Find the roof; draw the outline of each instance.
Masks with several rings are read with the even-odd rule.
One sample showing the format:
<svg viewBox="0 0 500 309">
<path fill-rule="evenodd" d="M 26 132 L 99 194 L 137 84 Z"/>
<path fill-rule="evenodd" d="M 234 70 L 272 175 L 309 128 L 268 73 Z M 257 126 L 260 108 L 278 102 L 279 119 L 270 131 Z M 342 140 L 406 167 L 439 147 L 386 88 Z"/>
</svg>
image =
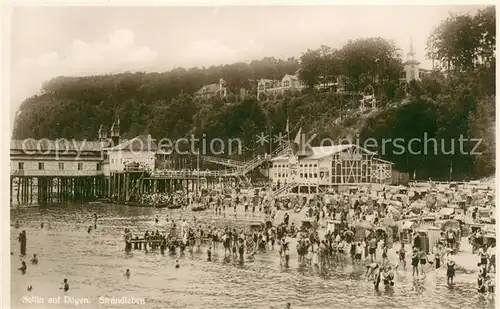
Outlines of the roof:
<svg viewBox="0 0 500 309">
<path fill-rule="evenodd" d="M 417 65 L 421 63 L 417 60 L 407 60 L 407 61 L 402 64 L 404 65 L 411 64 L 415 64 Z"/>
<path fill-rule="evenodd" d="M 374 160 L 380 161 L 384 163 L 391 164 L 393 165 L 394 163 L 389 161 L 378 158 L 374 158 Z M 403 186 L 403 188 L 399 188 L 398 186 L 398 189 L 407 189 L 407 188 Z"/>
<path fill-rule="evenodd" d="M 375 155 L 376 153 L 370 151 L 354 144 L 340 144 L 342 145 L 325 146 L 321 146 L 311 147 L 313 154 L 305 158 L 307 159 L 316 160 L 335 155 L 337 153 L 342 152 L 350 148 L 355 147 L 362 150 L 364 152 Z M 270 161 L 288 160 L 288 155 L 283 155 L 272 159 Z"/>
<path fill-rule="evenodd" d="M 107 144 L 107 142 L 103 142 L 82 140 L 81 141 L 65 139 L 59 139 L 55 140 L 43 139 L 36 140 L 36 139 L 29 138 L 23 140 L 13 139 L 10 143 L 10 150 L 16 152 L 24 152 L 27 154 L 35 154 L 32 152 L 48 153 L 52 151 L 63 152 L 71 151 L 82 152 L 100 152 Z"/>
<path fill-rule="evenodd" d="M 291 78 L 290 79 L 295 81 L 299 79 L 297 75 L 293 75 L 287 74 L 282 78 L 285 79 L 287 77 Z"/>
<path fill-rule="evenodd" d="M 214 84 L 210 84 L 202 86 L 196 93 L 197 94 L 214 93 L 220 91 L 220 84 L 216 83 L 212 83 Z M 203 90 L 206 89 L 205 91 Z"/>
<path fill-rule="evenodd" d="M 137 151 L 150 151 L 155 152 L 159 149 L 154 139 L 151 138 L 151 135 L 141 135 L 134 138 L 130 140 L 127 140 L 113 147 L 106 149 L 112 151 L 120 151 L 122 150 L 139 152 Z"/>
</svg>

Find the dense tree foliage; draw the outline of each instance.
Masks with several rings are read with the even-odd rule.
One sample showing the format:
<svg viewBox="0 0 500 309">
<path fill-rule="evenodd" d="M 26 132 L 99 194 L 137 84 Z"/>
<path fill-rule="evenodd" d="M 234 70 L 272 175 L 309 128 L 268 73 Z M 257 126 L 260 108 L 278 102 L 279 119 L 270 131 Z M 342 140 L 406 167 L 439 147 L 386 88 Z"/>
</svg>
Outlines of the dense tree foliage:
<svg viewBox="0 0 500 309">
<path fill-rule="evenodd" d="M 301 55 L 301 69 L 299 74 L 301 78 L 311 89 L 316 85 L 331 81 L 340 76 L 342 77 L 341 82 L 345 84 L 345 89 L 349 91 L 361 92 L 365 91 L 365 87 L 369 85 L 375 88 L 375 93 L 384 97 L 390 101 L 394 99 L 398 86 L 398 79 L 403 68 L 399 49 L 392 43 L 382 38 L 377 37 L 350 41 L 339 50 L 333 49 L 324 45 L 316 50 L 309 50 Z"/>
<path fill-rule="evenodd" d="M 490 6 L 482 10 L 480 10 L 474 15 L 467 14 L 457 15 L 451 15 L 436 28 L 429 38 L 427 44 L 428 57 L 437 60 L 440 64 L 442 68 L 449 71 L 460 72 L 468 71 L 482 65 L 494 65 L 496 41 L 496 14 L 494 6 Z"/>
<path fill-rule="evenodd" d="M 450 177 L 461 179 L 466 176 L 479 177 L 493 174 L 495 170 L 495 43 L 495 11 L 493 6 L 478 12 L 475 16 L 465 15 L 454 15 L 442 22 L 429 39 L 429 48 L 441 63 L 444 73 L 435 72 L 418 82 L 414 81 L 409 85 L 409 103 L 397 109 L 389 109 L 368 122 L 361 133 L 364 139 L 373 137 L 380 141 L 389 138 L 403 138 L 407 143 L 413 138 L 424 139 L 424 132 L 429 139 L 435 138 L 439 148 L 431 154 L 412 154 L 408 152 L 398 155 L 391 150 L 386 152 L 386 158 L 396 163 L 396 168 L 413 173 L 415 170 L 418 178 L 435 177 L 446 179 Z M 426 144 L 429 152 L 434 145 L 432 141 Z M 458 148 L 462 137 L 463 151 Z M 423 145 L 419 150 L 424 150 Z"/>
<path fill-rule="evenodd" d="M 442 69 L 404 87 L 400 86 L 399 81 L 402 65 L 398 49 L 392 43 L 380 38 L 370 38 L 351 41 L 338 50 L 323 45 L 319 49 L 306 51 L 300 59 L 290 58 L 286 60 L 270 58 L 244 63 L 189 70 L 179 68 L 163 73 L 135 73 L 82 77 L 57 77 L 44 84 L 40 94 L 26 99 L 22 104 L 15 123 L 13 138 L 57 138 L 96 139 L 100 125 L 110 126 L 115 116 L 120 115 L 122 136 L 126 138 L 148 133 L 158 139 L 166 137 L 174 139 L 193 134 L 198 137 L 230 139 L 239 137 L 243 143 L 243 154 L 233 158 L 244 159 L 266 152 L 277 146 L 275 138 L 270 145 L 259 145 L 254 136 L 262 132 L 272 135 L 284 132 L 288 118 L 292 127 L 302 127 L 304 132 L 317 133 L 319 138 L 327 137 L 335 139 L 360 135 L 361 142 L 373 137 L 382 145 L 382 140 L 403 139 L 405 146 L 412 139 L 437 139 L 436 151 L 432 141 L 412 144 L 413 153 L 403 152 L 392 143 L 376 149 L 385 158 L 394 162 L 396 169 L 416 174 L 421 180 L 430 177 L 448 179 L 452 167 L 454 178 L 487 176 L 494 173 L 495 161 L 495 12 L 492 6 L 473 15 L 455 15 L 442 22 L 429 39 L 430 53 L 441 65 Z M 302 80 L 312 91 L 287 91 L 269 100 L 256 101 L 256 83 L 260 78 L 279 79 L 286 74 L 294 74 L 300 67 L 299 74 Z M 194 98 L 194 93 L 203 85 L 217 82 L 224 77 L 231 94 L 225 98 L 215 97 L 208 99 Z M 368 84 L 374 87 L 379 109 L 376 113 L 358 111 L 360 94 Z M 317 91 L 314 86 L 340 75 L 349 93 L 324 92 Z M 482 155 L 469 155 L 475 146 L 472 138 L 483 139 L 477 150 Z M 466 140 L 463 153 L 458 150 L 460 138 Z M 246 96 L 239 96 L 241 87 L 250 91 Z M 455 147 L 454 154 L 450 153 L 452 139 Z"/>
</svg>

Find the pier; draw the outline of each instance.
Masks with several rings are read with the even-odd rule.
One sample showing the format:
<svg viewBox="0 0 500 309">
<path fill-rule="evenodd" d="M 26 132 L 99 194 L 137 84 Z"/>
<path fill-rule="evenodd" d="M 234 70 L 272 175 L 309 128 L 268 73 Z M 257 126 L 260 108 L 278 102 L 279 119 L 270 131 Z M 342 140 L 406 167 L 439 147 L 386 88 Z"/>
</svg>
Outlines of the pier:
<svg viewBox="0 0 500 309">
<path fill-rule="evenodd" d="M 28 140 L 12 140 L 10 153 L 11 157 L 10 190 L 10 199 L 12 204 L 23 205 L 42 205 L 67 202 L 82 202 L 91 201 L 107 195 L 104 177 L 102 173 L 101 146 L 99 142 L 75 142 L 71 143 L 61 141 L 39 140 L 26 139 Z"/>
</svg>

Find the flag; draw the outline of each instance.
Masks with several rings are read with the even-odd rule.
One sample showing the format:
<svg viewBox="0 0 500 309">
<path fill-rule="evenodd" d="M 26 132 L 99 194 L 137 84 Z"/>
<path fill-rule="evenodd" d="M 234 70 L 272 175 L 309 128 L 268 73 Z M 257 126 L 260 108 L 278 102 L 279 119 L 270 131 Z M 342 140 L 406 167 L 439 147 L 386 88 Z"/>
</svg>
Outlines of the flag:
<svg viewBox="0 0 500 309">
<path fill-rule="evenodd" d="M 284 131 L 289 132 L 289 121 L 287 117 L 286 124 L 286 130 Z"/>
<path fill-rule="evenodd" d="M 413 179 L 416 179 L 416 170 L 414 170 L 413 177 Z"/>
<path fill-rule="evenodd" d="M 452 178 L 452 160 L 450 163 L 450 172 L 449 170 L 450 181 Z"/>
<path fill-rule="evenodd" d="M 300 146 L 301 144 L 302 146 L 302 132 L 300 127 L 294 140 L 294 143 Z"/>
</svg>

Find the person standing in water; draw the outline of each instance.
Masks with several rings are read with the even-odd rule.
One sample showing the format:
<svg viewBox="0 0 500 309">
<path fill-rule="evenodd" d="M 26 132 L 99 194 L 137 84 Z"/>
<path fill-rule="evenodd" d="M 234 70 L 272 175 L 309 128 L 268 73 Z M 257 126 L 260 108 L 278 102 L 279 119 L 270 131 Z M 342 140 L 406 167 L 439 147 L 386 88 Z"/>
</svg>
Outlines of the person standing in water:
<svg viewBox="0 0 500 309">
<path fill-rule="evenodd" d="M 211 249 L 211 248 L 210 246 L 207 250 L 207 261 L 211 261 L 212 254 Z"/>
<path fill-rule="evenodd" d="M 65 290 L 63 291 L 67 292 L 69 289 L 68 279 L 67 281 L 66 277 L 63 281 L 63 287 L 59 289 Z"/>
<path fill-rule="evenodd" d="M 417 277 L 418 277 L 419 269 L 418 271 L 419 261 L 419 252 L 418 248 L 414 247 L 413 250 L 411 259 L 412 263 L 413 270 L 412 275 L 415 276 L 415 272 Z"/>
<path fill-rule="evenodd" d="M 92 230 L 92 226 L 89 226 L 87 231 L 88 233 L 89 235 Z"/>
<path fill-rule="evenodd" d="M 373 281 L 375 289 L 378 290 L 380 282 L 381 282 L 382 269 L 381 268 L 377 268 L 374 275 L 374 281 Z"/>
<path fill-rule="evenodd" d="M 37 254 L 33 254 L 33 258 L 31 259 L 31 263 L 34 264 L 38 264 L 38 259 L 36 255 Z"/>
<path fill-rule="evenodd" d="M 175 268 L 180 268 L 180 264 L 178 259 L 176 259 L 175 266 Z"/>
<path fill-rule="evenodd" d="M 447 283 L 449 284 L 453 284 L 453 280 L 455 276 L 455 264 L 454 260 L 450 259 L 449 258 L 446 265 L 447 267 Z"/>
<path fill-rule="evenodd" d="M 288 246 L 288 244 L 285 244 L 284 252 L 285 262 L 285 267 L 288 268 L 289 266 L 289 258 L 290 252 Z"/>
<path fill-rule="evenodd" d="M 130 277 L 130 271 L 131 270 L 127 269 L 126 270 L 125 274 L 124 274 L 127 279 L 131 278 Z"/>
<path fill-rule="evenodd" d="M 18 239 L 20 243 L 20 253 L 22 256 L 26 255 L 26 246 L 27 240 L 26 233 L 24 230 L 19 234 L 19 238 Z"/>
<path fill-rule="evenodd" d="M 27 266 L 25 262 L 23 261 L 22 260 L 22 264 L 21 267 L 17 270 L 20 270 L 23 275 L 25 274 L 27 270 Z"/>
<path fill-rule="evenodd" d="M 239 249 L 239 253 L 240 263 L 243 263 L 244 259 L 244 242 L 242 241 L 240 241 Z"/>
<path fill-rule="evenodd" d="M 406 268 L 406 251 L 404 246 L 404 242 L 403 244 L 402 242 L 400 250 L 398 252 L 399 256 L 399 260 L 398 267 L 401 264 L 403 264 L 403 267 Z"/>
<path fill-rule="evenodd" d="M 97 220 L 98 218 L 97 213 L 94 213 L 94 229 L 97 229 Z"/>
</svg>

